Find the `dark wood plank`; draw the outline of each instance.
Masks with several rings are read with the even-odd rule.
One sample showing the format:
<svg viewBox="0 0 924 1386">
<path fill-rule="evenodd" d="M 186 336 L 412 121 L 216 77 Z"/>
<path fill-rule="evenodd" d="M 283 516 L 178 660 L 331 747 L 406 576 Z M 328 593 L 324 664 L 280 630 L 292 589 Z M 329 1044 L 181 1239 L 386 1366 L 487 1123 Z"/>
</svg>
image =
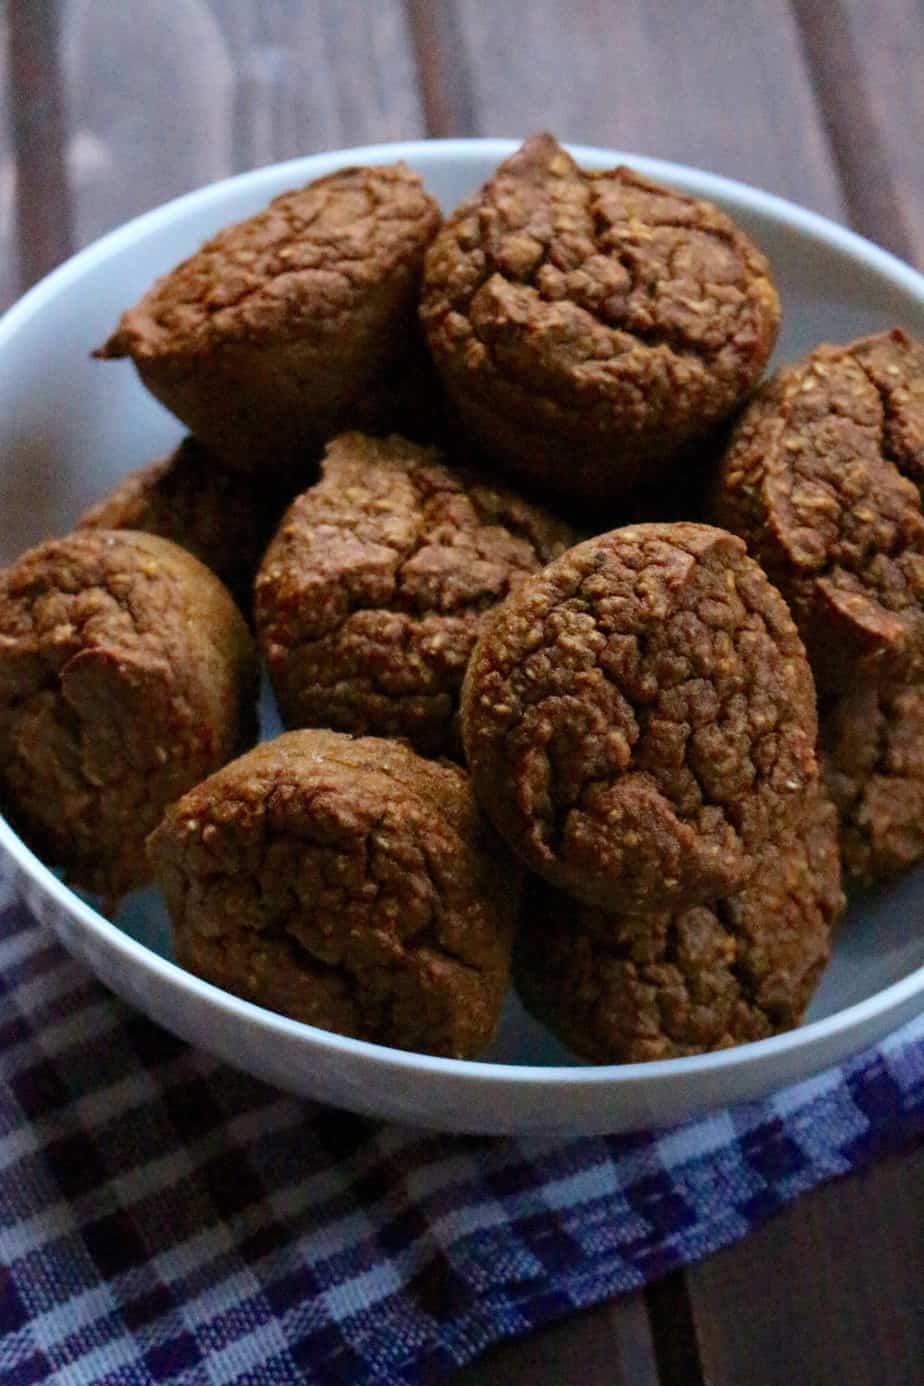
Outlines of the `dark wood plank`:
<svg viewBox="0 0 924 1386">
<path fill-rule="evenodd" d="M 482 0 L 433 0 L 424 36 L 443 37 L 439 71 L 428 78 L 429 87 L 441 93 L 435 108 L 440 133 L 523 136 L 541 124 L 567 140 L 603 144 L 686 162 L 763 186 L 842 220 L 845 207 L 794 18 L 786 0 L 766 0 L 760 5 L 741 4 L 739 0 L 701 0 L 694 6 L 633 0 L 615 7 L 595 0 L 531 0 L 530 5 L 492 5 Z M 423 45 L 433 69 L 433 38 Z"/>
<path fill-rule="evenodd" d="M 687 1283 L 706 1381 L 712 1386 L 795 1386 L 919 1386 L 924 1378 L 924 1145 L 904 1155 L 887 1159 L 864 1174 L 826 1185 L 781 1213 L 747 1238 L 687 1271 Z"/>
<path fill-rule="evenodd" d="M 58 59 L 58 10 L 56 4 L 19 4 L 14 2 L 7 8 L 8 104 L 15 169 L 15 214 L 19 287 L 24 289 L 69 254 L 71 247 L 71 214 L 65 165 L 65 127 Z"/>
<path fill-rule="evenodd" d="M 918 134 L 924 124 L 924 84 L 921 80 L 921 58 L 924 53 L 924 9 L 917 0 L 836 0 L 792 0 L 812 70 L 826 127 L 841 171 L 846 203 L 852 225 L 869 237 L 924 268 L 924 148 Z"/>
<path fill-rule="evenodd" d="M 403 2 L 394 0 L 368 5 L 359 0 L 271 0 L 211 0 L 211 7 L 222 30 L 238 79 L 236 166 L 246 167 L 327 148 L 418 137 L 425 133 L 425 123 L 417 86 L 415 51 Z"/>
<path fill-rule="evenodd" d="M 326 148 L 422 135 L 426 126 L 417 92 L 415 55 L 402 0 L 378 0 L 374 6 L 353 0 L 177 0 L 162 6 L 146 0 L 66 0 L 63 11 L 62 50 L 67 93 L 69 158 L 76 213 L 76 241 L 81 244 L 123 220 L 180 193 L 235 171 Z"/>
<path fill-rule="evenodd" d="M 684 1272 L 678 1270 L 649 1286 L 645 1293 L 661 1386 L 704 1386 L 697 1336 Z"/>
<path fill-rule="evenodd" d="M 919 0 L 882 0 L 871 6 L 867 0 L 845 0 L 856 47 L 862 55 L 862 71 L 872 117 L 878 130 L 895 191 L 895 199 L 909 242 L 909 257 L 924 270 L 924 153 L 920 133 L 924 125 L 924 84 L 921 77 L 924 54 L 924 9 Z"/>
<path fill-rule="evenodd" d="M 810 0 L 794 0 L 794 10 L 813 72 L 824 118 L 841 174 L 851 225 L 896 254 L 924 266 L 924 151 L 917 133 L 924 121 L 924 89 L 920 79 L 920 62 L 924 47 L 924 11 L 915 0 Z"/>
<path fill-rule="evenodd" d="M 601 1304 L 578 1315 L 550 1325 L 526 1337 L 501 1344 L 452 1378 L 458 1386 L 492 1386 L 496 1383 L 528 1382 L 530 1386 L 613 1386 L 659 1386 L 658 1368 L 643 1294 L 638 1294 Z"/>
<path fill-rule="evenodd" d="M 76 242 L 82 245 L 131 216 L 231 171 L 231 115 L 234 75 L 221 33 L 204 0 L 172 0 L 169 5 L 152 4 L 147 0 L 121 0 L 117 6 L 93 0 L 65 0 L 62 9 L 62 66 L 65 76 L 68 117 L 68 160 L 75 207 Z"/>
<path fill-rule="evenodd" d="M 435 139 L 475 134 L 479 130 L 468 64 L 464 59 L 463 43 L 454 5 L 443 0 L 408 0 L 407 10 L 416 50 L 419 81 L 428 134 Z"/>
<path fill-rule="evenodd" d="M 0 313 L 6 308 L 16 296 L 18 284 L 18 250 L 14 228 L 15 164 L 12 144 L 10 110 L 10 88 L 8 68 L 8 17 L 7 0 L 0 0 Z"/>
</svg>

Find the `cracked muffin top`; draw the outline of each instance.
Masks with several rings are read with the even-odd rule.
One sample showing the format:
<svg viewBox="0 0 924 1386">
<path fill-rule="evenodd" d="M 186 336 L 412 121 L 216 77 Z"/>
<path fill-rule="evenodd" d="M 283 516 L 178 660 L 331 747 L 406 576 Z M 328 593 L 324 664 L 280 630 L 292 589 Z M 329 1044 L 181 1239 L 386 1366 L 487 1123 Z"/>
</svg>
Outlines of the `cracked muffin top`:
<svg viewBox="0 0 924 1386">
<path fill-rule="evenodd" d="M 716 522 L 740 534 L 789 602 L 805 642 L 820 689 L 833 692 L 852 686 L 856 678 L 919 678 L 924 672 L 924 520 L 921 491 L 924 486 L 924 348 L 899 329 L 840 346 L 824 344 L 799 361 L 778 371 L 751 402 L 738 424 L 727 452 L 711 510 Z"/>
<path fill-rule="evenodd" d="M 188 435 L 172 453 L 126 475 L 112 490 L 79 516 L 77 528 L 140 530 L 167 538 L 194 555 L 222 579 L 244 612 L 250 611 L 255 573 L 288 497 L 282 489 L 224 467 L 194 438 Z"/>
<path fill-rule="evenodd" d="M 83 530 L 31 549 L 0 576 L 0 785 L 5 806 L 30 840 L 77 883 L 114 898 L 148 878 L 143 838 L 158 822 L 165 805 L 241 750 L 255 728 L 256 654 L 244 620 L 222 583 L 190 554 L 159 537 L 128 531 Z"/>
<path fill-rule="evenodd" d="M 100 353 L 105 357 L 191 355 L 211 351 L 216 344 L 305 336 L 336 345 L 341 336 L 373 339 L 387 321 L 395 292 L 405 288 L 390 281 L 396 272 L 417 266 L 439 222 L 438 208 L 417 177 L 405 164 L 344 169 L 276 197 L 262 212 L 218 232 L 194 254 L 156 282 L 139 303 L 127 311 Z"/>
<path fill-rule="evenodd" d="M 519 874 L 476 806 L 467 775 L 458 767 L 426 761 L 399 743 L 322 731 L 295 731 L 263 744 L 188 793 L 171 809 L 150 841 L 150 851 L 168 900 L 180 961 L 225 988 L 312 1024 L 399 1047 L 463 1057 L 479 1052 L 492 1038 L 507 980 L 509 955 L 519 896 Z"/>
<path fill-rule="evenodd" d="M 475 471 L 448 467 L 437 449 L 418 446 L 396 435 L 382 440 L 351 432 L 330 442 L 323 461 L 321 481 L 293 502 L 266 554 L 256 585 L 256 616 L 262 646 L 284 719 L 291 726 L 328 726 L 342 731 L 406 737 L 421 754 L 461 756 L 457 706 L 464 670 L 485 615 L 523 580 L 574 542 L 574 530 L 542 509 Z"/>
<path fill-rule="evenodd" d="M 624 166 L 605 172 L 583 172 L 550 135 L 537 135 L 502 165 L 484 188 L 450 215 L 427 253 L 421 312 L 431 351 L 462 416 L 486 447 L 520 474 L 548 488 L 584 496 L 615 496 L 667 465 L 671 456 L 703 435 L 749 394 L 773 348 L 780 307 L 765 258 L 738 227 L 716 207 L 651 182 Z"/>
<path fill-rule="evenodd" d="M 598 1063 L 635 1062 L 682 1057 L 764 1038 L 799 1024 L 830 953 L 832 929 L 843 911 L 836 813 L 823 792 L 812 791 L 799 823 L 766 846 L 751 881 L 737 895 L 679 911 L 634 917 L 583 907 L 538 882 L 527 889 L 514 959 L 514 980 L 527 1006 L 576 1052 Z"/>
<path fill-rule="evenodd" d="M 417 307 L 424 252 L 440 221 L 438 207 L 405 164 L 344 169 L 275 198 L 265 210 L 220 232 L 163 278 L 123 315 L 117 329 L 96 355 L 102 358 L 131 357 L 143 383 L 226 467 L 305 485 L 316 473 L 317 451 L 331 435 L 360 423 L 374 430 L 394 428 L 417 388 L 428 389 Z M 425 426 L 437 425 L 442 409 L 428 401 Z"/>
<path fill-rule="evenodd" d="M 469 664 L 462 695 L 462 735 L 477 794 L 489 816 L 527 866 L 584 902 L 633 914 L 684 906 L 728 894 L 746 881 L 766 840 L 793 819 L 817 775 L 815 692 L 801 642 L 785 604 L 738 538 L 708 526 L 680 523 L 630 526 L 580 544 L 521 585 L 487 621 Z"/>
<path fill-rule="evenodd" d="M 819 750 L 828 788 L 840 814 L 842 855 L 846 872 L 868 883 L 905 871 L 924 857 L 924 684 L 859 683 L 843 693 L 821 700 L 819 707 Z"/>
</svg>

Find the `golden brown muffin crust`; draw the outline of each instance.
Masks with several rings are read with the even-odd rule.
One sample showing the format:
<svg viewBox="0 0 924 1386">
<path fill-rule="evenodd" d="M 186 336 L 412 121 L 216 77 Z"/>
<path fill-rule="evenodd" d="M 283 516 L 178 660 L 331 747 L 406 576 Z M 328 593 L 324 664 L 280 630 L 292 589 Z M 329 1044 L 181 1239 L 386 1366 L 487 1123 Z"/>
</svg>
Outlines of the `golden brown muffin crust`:
<svg viewBox="0 0 924 1386">
<path fill-rule="evenodd" d="M 822 700 L 819 707 L 820 746 L 827 785 L 841 817 L 841 851 L 846 872 L 867 883 L 905 871 L 924 857 L 924 684 L 895 685 L 860 682 L 852 690 Z"/>
<path fill-rule="evenodd" d="M 664 912 L 640 918 L 609 913 L 580 905 L 535 880 L 528 886 L 514 958 L 514 980 L 526 1005 L 575 1052 L 598 1063 L 636 1062 L 682 1057 L 763 1038 L 798 1025 L 829 957 L 832 929 L 843 910 L 835 810 L 823 793 L 812 792 L 804 820 L 766 848 L 752 880 L 735 896 L 673 913 Z"/>
<path fill-rule="evenodd" d="M 79 516 L 77 528 L 128 529 L 146 532 L 168 539 L 193 554 L 222 580 L 245 612 L 250 610 L 254 578 L 262 557 L 289 496 L 288 492 L 259 479 L 230 471 L 217 462 L 199 441 L 189 435 L 172 453 L 128 474 L 113 489 Z"/>
<path fill-rule="evenodd" d="M 525 583 L 488 619 L 468 666 L 462 697 L 463 737 L 476 791 L 486 811 L 527 867 L 590 904 L 642 913 L 709 900 L 744 883 L 768 834 L 789 820 L 817 775 L 814 688 L 802 646 L 785 604 L 736 537 L 704 525 L 682 524 L 629 526 L 578 545 Z"/>
<path fill-rule="evenodd" d="M 701 437 L 747 395 L 771 353 L 779 321 L 779 306 L 764 257 L 737 226 L 714 206 L 653 183 L 624 167 L 597 173 L 583 172 L 550 135 L 538 135 L 502 164 L 491 180 L 448 219 L 427 253 L 421 311 L 431 350 L 451 394 L 471 429 L 498 458 L 527 479 L 570 494 L 614 496 L 668 464 L 672 455 Z"/>
<path fill-rule="evenodd" d="M 309 334 L 320 350 L 322 342 L 337 343 L 343 335 L 375 335 L 382 310 L 394 290 L 390 282 L 396 274 L 414 267 L 438 224 L 440 213 L 414 173 L 404 164 L 342 169 L 301 188 L 278 195 L 262 213 L 223 229 L 151 288 L 138 305 L 124 313 L 118 328 L 102 350 L 106 356 L 194 355 L 242 339 L 251 342 Z"/>
<path fill-rule="evenodd" d="M 438 208 L 411 169 L 400 164 L 340 170 L 305 187 L 279 195 L 262 213 L 224 229 L 162 279 L 123 318 L 97 355 L 104 358 L 131 357 L 149 390 L 226 464 L 234 469 L 309 479 L 315 469 L 317 448 L 331 435 L 356 419 L 377 426 L 405 408 L 404 364 L 412 377 L 422 379 L 416 306 L 424 252 L 440 221 Z"/>
<path fill-rule="evenodd" d="M 172 808 L 150 842 L 150 851 L 173 918 L 177 956 L 183 965 L 234 993 L 323 1028 L 403 1048 L 458 1057 L 474 1056 L 491 1041 L 505 991 L 520 875 L 478 812 L 463 770 L 423 760 L 401 744 L 372 738 L 354 739 L 328 731 L 298 731 L 267 742 L 194 789 Z"/>
<path fill-rule="evenodd" d="M 924 518 L 920 491 L 924 480 L 924 348 L 898 329 L 841 346 L 824 345 L 776 373 L 748 406 L 737 427 L 724 462 L 711 513 L 716 522 L 740 534 L 787 599 L 805 641 L 819 688 L 832 692 L 851 688 L 857 679 L 919 678 L 924 670 Z"/>
<path fill-rule="evenodd" d="M 143 840 L 160 819 L 165 805 L 239 751 L 255 731 L 256 655 L 247 628 L 230 596 L 213 574 L 177 546 L 149 534 L 86 530 L 33 548 L 0 576 L 0 780 L 5 808 L 30 842 L 73 881 L 114 898 L 148 878 Z"/>
<path fill-rule="evenodd" d="M 396 435 L 382 441 L 352 432 L 329 443 L 319 483 L 294 501 L 266 555 L 256 587 L 256 611 L 261 643 L 284 719 L 289 726 L 327 726 L 356 733 L 406 737 L 421 754 L 461 756 L 457 706 L 465 667 L 486 613 L 529 575 L 565 550 L 575 537 L 571 528 L 547 512 L 472 470 L 447 467 L 437 449 L 419 447 Z"/>
</svg>

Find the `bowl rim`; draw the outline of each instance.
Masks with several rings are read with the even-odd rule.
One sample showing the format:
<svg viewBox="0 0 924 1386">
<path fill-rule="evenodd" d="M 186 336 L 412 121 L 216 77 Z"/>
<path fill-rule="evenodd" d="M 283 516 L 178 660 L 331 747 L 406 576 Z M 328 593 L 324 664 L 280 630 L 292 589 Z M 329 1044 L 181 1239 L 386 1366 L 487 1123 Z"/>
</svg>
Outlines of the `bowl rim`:
<svg viewBox="0 0 924 1386">
<path fill-rule="evenodd" d="M 406 1075 L 423 1072 L 451 1083 L 515 1084 L 527 1088 L 660 1086 L 745 1065 L 771 1063 L 775 1058 L 831 1039 L 899 1007 L 920 993 L 924 1008 L 924 966 L 831 1015 L 768 1038 L 705 1054 L 628 1064 L 544 1066 L 446 1058 L 386 1046 L 327 1031 L 248 1002 L 192 974 L 127 934 L 58 879 L 0 815 L 0 847 L 31 882 L 122 961 L 153 971 L 161 981 L 271 1036 L 293 1040 Z M 263 186 L 275 188 L 281 177 L 314 178 L 351 164 L 406 160 L 423 164 L 432 161 L 467 162 L 473 155 L 499 161 L 520 145 L 518 139 L 476 138 L 444 140 L 425 139 L 360 146 L 302 156 L 225 178 L 175 198 L 120 225 L 75 254 L 32 287 L 0 317 L 0 353 L 26 323 L 74 281 L 116 252 L 133 245 L 174 221 L 222 202 L 228 191 L 259 191 Z M 677 163 L 569 141 L 565 146 L 579 162 L 606 168 L 625 161 L 648 176 L 743 211 L 774 220 L 814 242 L 858 260 L 924 305 L 924 276 L 896 256 L 824 216 L 748 184 Z"/>
</svg>

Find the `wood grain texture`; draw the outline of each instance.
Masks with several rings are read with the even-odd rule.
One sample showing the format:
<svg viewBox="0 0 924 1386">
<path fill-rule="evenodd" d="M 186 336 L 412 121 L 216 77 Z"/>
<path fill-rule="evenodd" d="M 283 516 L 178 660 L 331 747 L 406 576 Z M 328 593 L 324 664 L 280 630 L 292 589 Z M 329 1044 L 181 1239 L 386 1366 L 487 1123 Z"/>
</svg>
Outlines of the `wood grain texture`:
<svg viewBox="0 0 924 1386">
<path fill-rule="evenodd" d="M 8 13 L 7 0 L 0 0 L 0 313 L 6 308 L 16 296 L 18 284 L 18 250 L 15 229 L 15 200 L 16 169 L 12 143 L 10 111 L 11 91 L 8 68 Z"/>
<path fill-rule="evenodd" d="M 455 6 L 442 0 L 408 0 L 407 9 L 417 57 L 418 75 L 428 135 L 434 138 L 445 138 L 480 133 L 471 81 Z"/>
<path fill-rule="evenodd" d="M 417 93 L 415 56 L 401 0 L 378 0 L 374 6 L 355 0 L 171 0 L 167 6 L 146 0 L 68 0 L 63 9 L 62 58 L 67 96 L 68 163 L 75 204 L 77 242 L 81 245 L 115 224 L 183 192 L 234 172 L 330 147 L 423 135 L 423 108 Z"/>
<path fill-rule="evenodd" d="M 439 109 L 440 133 L 522 136 L 543 125 L 565 140 L 601 144 L 690 163 L 763 186 L 842 220 L 845 206 L 795 22 L 786 0 L 766 0 L 760 5 L 741 4 L 739 0 L 705 0 L 686 8 L 671 0 L 626 0 L 618 6 L 587 0 L 531 0 L 530 5 L 495 5 L 489 0 L 432 0 L 429 33 L 455 35 L 455 46 L 441 45 L 442 78 L 430 76 L 430 86 L 441 86 L 446 109 Z"/>
<path fill-rule="evenodd" d="M 68 166 L 74 202 L 76 241 L 82 245 L 117 224 L 176 195 L 231 171 L 231 113 L 233 74 L 221 32 L 203 0 L 172 0 L 169 5 L 152 4 L 149 0 L 121 0 L 117 6 L 96 0 L 70 0 L 64 5 L 61 38 L 68 118 Z"/>
<path fill-rule="evenodd" d="M 832 147 L 839 165 L 851 222 L 860 232 L 924 268 L 924 146 L 919 135 L 924 125 L 924 83 L 921 79 L 921 56 L 924 51 L 924 10 L 918 0 L 858 0 L 793 0 Z"/>
<path fill-rule="evenodd" d="M 686 1276 L 705 1379 L 712 1386 L 829 1386 L 921 1386 L 924 1369 L 924 1146 L 905 1155 L 885 1160 L 865 1174 L 825 1185 L 752 1233 L 748 1239 L 689 1269 Z"/>
<path fill-rule="evenodd" d="M 523 1338 L 502 1343 L 452 1378 L 456 1386 L 494 1386 L 498 1383 L 527 1383 L 531 1386 L 660 1386 L 665 1381 L 659 1374 L 643 1293 L 611 1301 L 550 1325 Z"/>
<path fill-rule="evenodd" d="M 51 3 L 18 3 L 14 0 L 7 8 L 7 61 L 10 96 L 8 108 L 15 168 L 14 215 L 18 256 L 18 287 L 23 290 L 69 254 L 72 246 L 70 204 L 65 167 L 65 131 L 58 61 L 58 7 Z"/>
<path fill-rule="evenodd" d="M 235 117 L 235 166 L 243 168 L 328 148 L 418 137 L 425 133 L 423 107 L 418 93 L 415 51 L 402 0 L 384 0 L 373 5 L 357 0 L 211 0 L 212 11 L 221 26 L 237 77 Z"/>
<path fill-rule="evenodd" d="M 684 1271 L 676 1271 L 649 1286 L 646 1291 L 646 1299 L 661 1386 L 704 1386 L 699 1353 L 699 1346 Z"/>
</svg>

